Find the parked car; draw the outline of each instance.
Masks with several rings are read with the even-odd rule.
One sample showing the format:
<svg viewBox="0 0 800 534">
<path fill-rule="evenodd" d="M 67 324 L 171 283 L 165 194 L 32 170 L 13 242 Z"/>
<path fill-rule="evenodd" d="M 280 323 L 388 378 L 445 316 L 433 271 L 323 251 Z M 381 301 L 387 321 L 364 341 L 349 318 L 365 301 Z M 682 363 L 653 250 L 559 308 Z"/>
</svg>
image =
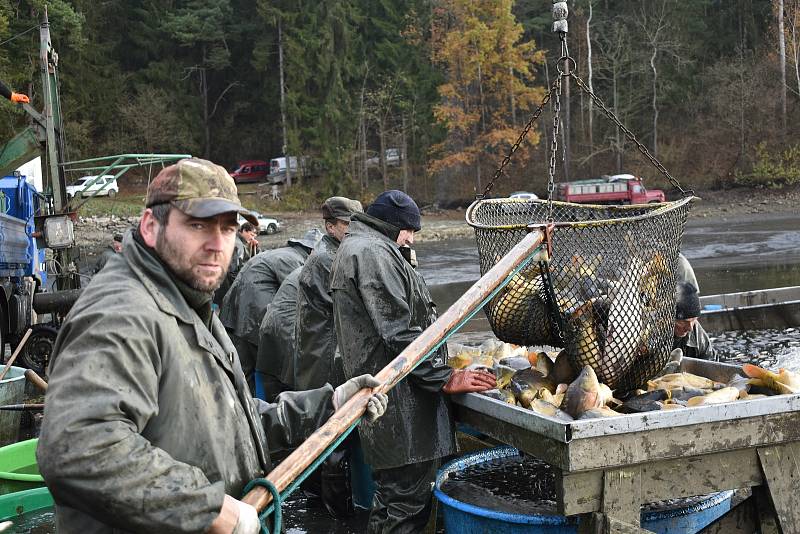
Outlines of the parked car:
<svg viewBox="0 0 800 534">
<path fill-rule="evenodd" d="M 281 227 L 279 221 L 276 219 L 265 216 L 256 211 L 251 210 L 251 213 L 257 218 L 259 226 L 258 231 L 259 234 L 273 234 L 279 231 Z M 237 221 L 240 226 L 246 221 L 240 214 Z"/>
<path fill-rule="evenodd" d="M 537 200 L 540 198 L 536 194 L 522 191 L 518 191 L 513 193 L 509 195 L 509 198 L 518 198 L 528 200 Z"/>
<path fill-rule="evenodd" d="M 270 166 L 268 162 L 261 160 L 247 160 L 238 162 L 236 168 L 230 173 L 236 183 L 258 182 L 264 180 L 269 173 Z"/>
<path fill-rule="evenodd" d="M 107 196 L 111 198 L 115 197 L 119 191 L 119 188 L 114 175 L 106 175 L 100 176 L 95 175 L 91 176 L 85 176 L 80 178 L 75 182 L 66 187 L 67 197 L 72 198 L 76 196 Z"/>
<path fill-rule="evenodd" d="M 386 166 L 392 167 L 399 166 L 402 160 L 402 156 L 400 148 L 389 148 L 385 150 Z M 380 165 L 380 159 L 379 154 L 375 156 L 367 159 L 366 162 L 367 166 L 376 166 Z"/>
</svg>

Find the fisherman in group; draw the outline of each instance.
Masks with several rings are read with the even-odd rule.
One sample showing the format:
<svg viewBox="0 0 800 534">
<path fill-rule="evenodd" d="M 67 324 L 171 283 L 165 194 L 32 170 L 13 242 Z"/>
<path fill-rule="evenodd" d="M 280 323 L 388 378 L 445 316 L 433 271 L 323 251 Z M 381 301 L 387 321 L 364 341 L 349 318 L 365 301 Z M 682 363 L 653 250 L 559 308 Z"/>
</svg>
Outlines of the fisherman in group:
<svg viewBox="0 0 800 534">
<path fill-rule="evenodd" d="M 393 190 L 381 193 L 365 213 L 355 213 L 352 217 L 347 236 L 340 245 L 332 266 L 330 285 L 332 293 L 336 333 L 346 379 L 364 373 L 376 373 L 394 359 L 437 318 L 430 294 L 422 277 L 409 263 L 400 248 L 405 245 L 413 245 L 415 232 L 420 230 L 420 212 L 415 202 L 404 192 Z M 369 533 L 421 533 L 429 519 L 431 508 L 431 490 L 440 459 L 456 451 L 453 419 L 443 393 L 461 393 L 487 390 L 496 387 L 495 375 L 484 371 L 453 370 L 446 365 L 446 348 L 442 347 L 419 365 L 389 392 L 390 403 L 386 415 L 373 426 L 360 425 L 359 432 L 367 462 L 373 469 L 373 477 L 376 487 L 368 524 Z"/>
<path fill-rule="evenodd" d="M 270 402 L 282 391 L 292 391 L 297 389 L 294 379 L 295 329 L 298 287 L 298 283 L 303 267 L 297 267 L 283 282 L 266 310 L 259 328 L 259 339 L 255 371 L 256 375 L 256 396 Z M 313 251 L 308 260 L 314 256 Z"/>
<path fill-rule="evenodd" d="M 300 277 L 297 296 L 297 312 L 294 335 L 296 339 L 295 360 L 295 384 L 298 389 L 306 389 L 318 387 L 326 383 L 337 385 L 345 381 L 340 356 L 337 350 L 337 344 L 333 313 L 333 301 L 331 296 L 329 283 L 331 267 L 340 244 L 346 234 L 353 214 L 364 212 L 360 201 L 338 196 L 329 198 L 322 204 L 321 210 L 326 232 L 303 267 Z"/>
<path fill-rule="evenodd" d="M 259 329 L 266 310 L 280 286 L 288 275 L 297 268 L 303 265 L 311 251 L 322 236 L 318 229 L 311 229 L 300 239 L 293 238 L 288 240 L 287 246 L 276 249 L 263 251 L 252 258 L 241 270 L 223 300 L 220 312 L 220 319 L 230 335 L 239 355 L 251 391 L 255 392 L 254 373 L 258 350 Z"/>
<path fill-rule="evenodd" d="M 256 534 L 260 527 L 256 510 L 238 499 L 246 483 L 271 471 L 269 450 L 296 446 L 358 390 L 379 385 L 372 376 L 360 376 L 337 388 L 327 385 L 313 391 L 284 393 L 272 405 L 252 399 L 234 347 L 211 307 L 212 293 L 224 277 L 236 242 L 237 214 L 252 217 L 240 204 L 234 182 L 225 169 L 208 161 L 194 158 L 183 160 L 162 170 L 150 185 L 144 211 L 138 228 L 125 234 L 122 253 L 114 257 L 83 291 L 61 328 L 51 359 L 47 400 L 37 451 L 38 466 L 55 501 L 56 531 L 68 533 L 177 532 Z M 365 419 L 374 420 L 385 410 L 386 395 L 374 394 L 370 397 Z"/>
<path fill-rule="evenodd" d="M 105 248 L 97 260 L 93 271 L 95 275 L 103 268 L 110 258 L 121 252 L 122 248 L 123 235 L 118 233 L 113 235 L 111 244 Z"/>
<path fill-rule="evenodd" d="M 253 257 L 259 253 L 260 244 L 257 239 L 258 231 L 258 227 L 247 221 L 240 226 L 238 234 L 238 239 L 241 243 L 243 252 L 240 261 L 241 265 L 245 264 Z"/>
<path fill-rule="evenodd" d="M 247 221 L 240 226 L 234 246 L 234 251 L 231 257 L 226 276 L 214 294 L 213 300 L 213 304 L 217 311 L 221 308 L 225 296 L 231 287 L 244 263 L 252 257 L 252 253 L 248 254 L 248 245 L 251 235 L 255 234 L 255 226 L 251 223 Z"/>
<path fill-rule="evenodd" d="M 674 336 L 673 349 L 682 349 L 682 356 L 711 360 L 715 360 L 715 351 L 708 335 L 700 323 L 701 305 L 696 287 L 689 282 L 681 281 L 677 284 L 676 295 L 676 320 L 674 330 Z"/>
</svg>

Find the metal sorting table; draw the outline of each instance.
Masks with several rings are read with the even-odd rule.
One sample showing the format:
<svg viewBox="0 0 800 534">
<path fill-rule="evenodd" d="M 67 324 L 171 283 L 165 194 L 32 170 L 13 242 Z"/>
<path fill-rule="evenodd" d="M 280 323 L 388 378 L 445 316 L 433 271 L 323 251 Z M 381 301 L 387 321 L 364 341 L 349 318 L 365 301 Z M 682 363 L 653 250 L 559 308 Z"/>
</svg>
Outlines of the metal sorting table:
<svg viewBox="0 0 800 534">
<path fill-rule="evenodd" d="M 556 469 L 559 513 L 569 516 L 585 513 L 579 532 L 648 533 L 639 527 L 641 503 L 705 494 L 730 489 L 752 488 L 752 495 L 703 532 L 752 533 L 756 531 L 792 533 L 800 531 L 800 394 L 776 396 L 724 404 L 568 422 L 564 422 L 478 394 L 453 396 L 457 420 L 499 441 L 513 446 L 550 464 Z M 681 370 L 725 383 L 742 369 L 735 365 L 684 358 Z"/>
</svg>

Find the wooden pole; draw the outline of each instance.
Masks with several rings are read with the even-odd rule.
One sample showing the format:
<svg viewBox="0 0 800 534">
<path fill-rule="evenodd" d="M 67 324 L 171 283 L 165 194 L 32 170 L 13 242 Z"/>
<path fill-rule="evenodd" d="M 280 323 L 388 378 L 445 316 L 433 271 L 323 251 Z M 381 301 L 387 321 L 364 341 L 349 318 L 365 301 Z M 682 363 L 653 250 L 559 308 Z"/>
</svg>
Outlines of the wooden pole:
<svg viewBox="0 0 800 534">
<path fill-rule="evenodd" d="M 0 382 L 4 379 L 10 368 L 16 359 L 21 350 L 24 346 L 32 332 L 32 329 L 29 328 L 26 332 L 12 355 L 9 359 L 5 367 L 0 375 Z"/>
<path fill-rule="evenodd" d="M 441 316 L 391 362 L 375 376 L 383 384 L 374 390 L 387 392 L 404 377 L 434 348 L 507 279 L 508 275 L 522 262 L 533 254 L 544 241 L 544 232 L 537 228 L 520 241 L 515 247 L 484 275 Z M 364 413 L 368 400 L 374 391 L 366 388 L 361 390 L 336 411 L 327 422 L 316 431 L 271 472 L 266 477 L 281 493 Z M 262 511 L 268 506 L 273 497 L 265 488 L 259 486 L 252 489 L 242 500 Z"/>
<path fill-rule="evenodd" d="M 35 371 L 31 369 L 27 369 L 24 374 L 27 380 L 43 392 L 46 392 L 48 388 L 47 382 L 38 375 Z"/>
</svg>

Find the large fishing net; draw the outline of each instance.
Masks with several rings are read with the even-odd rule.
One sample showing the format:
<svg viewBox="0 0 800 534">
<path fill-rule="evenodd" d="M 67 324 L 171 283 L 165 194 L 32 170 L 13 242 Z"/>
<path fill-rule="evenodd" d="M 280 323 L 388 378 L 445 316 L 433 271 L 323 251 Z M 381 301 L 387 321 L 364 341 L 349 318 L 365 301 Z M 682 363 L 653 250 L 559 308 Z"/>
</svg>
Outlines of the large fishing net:
<svg viewBox="0 0 800 534">
<path fill-rule="evenodd" d="M 565 348 L 572 367 L 577 371 L 590 364 L 600 380 L 614 389 L 628 390 L 639 386 L 658 373 L 667 362 L 672 346 L 675 317 L 675 294 L 678 253 L 692 196 L 678 201 L 660 204 L 617 206 L 602 206 L 552 202 L 552 256 L 549 261 L 532 264 L 517 274 L 484 308 L 495 335 L 503 341 L 523 345 L 548 345 Z M 546 224 L 549 218 L 547 200 L 502 199 L 478 200 L 470 206 L 466 218 L 476 233 L 481 273 L 485 273 L 525 236 L 529 224 Z"/>
</svg>

